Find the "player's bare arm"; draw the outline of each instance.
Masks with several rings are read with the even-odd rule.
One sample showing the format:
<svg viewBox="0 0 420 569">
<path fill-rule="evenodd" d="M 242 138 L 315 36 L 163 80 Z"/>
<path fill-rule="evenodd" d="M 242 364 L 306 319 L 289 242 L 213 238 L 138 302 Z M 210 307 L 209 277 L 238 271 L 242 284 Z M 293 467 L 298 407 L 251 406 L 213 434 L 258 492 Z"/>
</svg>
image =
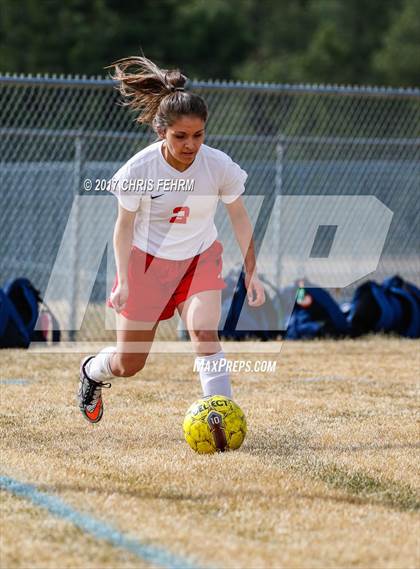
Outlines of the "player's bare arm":
<svg viewBox="0 0 420 569">
<path fill-rule="evenodd" d="M 115 226 L 113 239 L 115 260 L 117 269 L 118 281 L 118 285 L 111 295 L 111 299 L 116 312 L 118 313 L 124 308 L 129 294 L 128 283 L 128 267 L 133 236 L 133 231 L 136 213 L 125 209 L 119 203 L 117 220 Z"/>
<path fill-rule="evenodd" d="M 253 236 L 253 228 L 243 201 L 241 196 L 231 203 L 225 205 L 227 211 L 234 230 L 235 236 L 239 245 L 244 258 L 245 272 L 245 284 L 248 294 L 248 302 L 250 306 L 257 307 L 261 305 L 265 302 L 265 295 L 264 288 L 258 277 Z"/>
</svg>

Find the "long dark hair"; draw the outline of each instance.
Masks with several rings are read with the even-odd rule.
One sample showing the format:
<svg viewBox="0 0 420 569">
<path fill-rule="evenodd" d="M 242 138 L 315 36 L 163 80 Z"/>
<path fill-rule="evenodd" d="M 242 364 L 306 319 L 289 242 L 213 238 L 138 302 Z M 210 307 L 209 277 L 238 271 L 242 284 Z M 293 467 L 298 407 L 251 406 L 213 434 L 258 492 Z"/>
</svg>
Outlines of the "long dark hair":
<svg viewBox="0 0 420 569">
<path fill-rule="evenodd" d="M 206 122 L 208 115 L 207 105 L 202 97 L 184 89 L 188 78 L 178 69 L 165 70 L 160 68 L 145 56 L 123 58 L 113 63 L 107 68 L 114 68 L 114 74 L 110 76 L 119 83 L 117 87 L 123 98 L 123 104 L 139 113 L 136 119 L 138 123 L 150 124 L 156 133 L 162 132 L 167 126 L 171 126 L 180 116 L 191 115 L 196 116 Z"/>
</svg>

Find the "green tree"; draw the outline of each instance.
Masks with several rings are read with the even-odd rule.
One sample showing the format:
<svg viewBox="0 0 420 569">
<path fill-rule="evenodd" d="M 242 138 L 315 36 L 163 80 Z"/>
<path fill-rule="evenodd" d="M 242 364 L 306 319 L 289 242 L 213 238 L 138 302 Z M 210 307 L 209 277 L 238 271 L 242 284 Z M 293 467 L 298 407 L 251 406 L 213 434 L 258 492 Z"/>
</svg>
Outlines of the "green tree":
<svg viewBox="0 0 420 569">
<path fill-rule="evenodd" d="M 119 58 L 139 54 L 142 49 L 146 56 L 163 66 L 180 66 L 188 75 L 203 78 L 229 78 L 236 63 L 245 57 L 246 51 L 251 44 L 248 22 L 248 6 L 252 0 L 214 0 L 207 2 L 200 0 L 127 0 L 123 2 L 112 0 L 44 0 L 40 2 L 36 0 L 0 0 L 0 70 L 15 72 L 55 72 L 97 74 L 104 74 L 104 66 Z"/>
<path fill-rule="evenodd" d="M 396 14 L 389 29 L 385 35 L 382 48 L 377 51 L 373 58 L 374 67 L 380 80 L 385 83 L 394 85 L 409 86 L 419 86 L 420 80 L 420 0 L 405 0 L 403 7 L 400 13 Z"/>
<path fill-rule="evenodd" d="M 372 55 L 382 44 L 382 39 L 389 26 L 391 17 L 401 4 L 400 0 L 267 0 L 255 6 L 254 11 L 260 15 L 250 24 L 253 28 L 255 37 L 254 48 L 245 62 L 239 64 L 235 69 L 235 74 L 239 78 L 280 82 L 302 82 L 368 84 L 376 82 L 376 74 L 372 68 Z"/>
<path fill-rule="evenodd" d="M 319 27 L 313 36 L 310 44 L 305 54 L 303 54 L 298 63 L 300 76 L 307 81 L 318 83 L 345 83 L 354 82 L 355 73 L 352 64 L 352 59 L 351 48 L 340 33 L 335 23 L 331 21 L 327 21 L 326 23 Z"/>
<path fill-rule="evenodd" d="M 68 0 L 63 3 L 53 0 L 46 0 L 42 2 L 35 0 L 25 0 L 18 2 L 11 0 L 0 0 L 0 35 L 2 39 L 0 46 L 0 67 L 2 71 L 35 73 L 40 72 L 76 73 L 97 74 L 102 73 L 103 54 L 113 42 L 117 17 L 106 5 L 105 0 Z"/>
<path fill-rule="evenodd" d="M 302 80 L 301 65 L 301 59 L 306 49 L 309 39 L 317 27 L 309 9 L 311 0 L 252 0 L 248 10 L 248 26 L 253 39 L 253 44 L 246 59 L 238 61 L 233 71 L 236 78 L 251 81 L 297 82 Z"/>
<path fill-rule="evenodd" d="M 380 83 L 411 85 L 419 83 L 420 0 L 124 0 L 41 0 L 0 0 L 0 70 L 15 72 L 55 72 L 95 74 L 105 74 L 104 66 L 119 58 L 144 53 L 158 64 L 167 67 L 178 66 L 191 78 L 237 79 L 255 81 L 369 84 Z"/>
<path fill-rule="evenodd" d="M 402 0 L 313 0 L 311 6 L 314 18 L 318 23 L 316 32 L 311 39 L 303 61 L 303 69 L 305 76 L 309 76 L 310 80 L 325 82 L 359 84 L 370 84 L 375 82 L 375 74 L 372 70 L 372 56 L 375 50 L 380 47 L 383 35 L 387 30 L 394 11 L 398 9 Z"/>
<path fill-rule="evenodd" d="M 253 43 L 250 27 L 250 16 L 253 3 L 249 0 L 186 0 L 177 3 L 177 8 L 172 41 L 177 38 L 177 50 L 173 45 L 169 47 L 167 56 L 171 62 L 175 57 L 178 63 L 183 62 L 184 67 L 190 76 L 202 79 L 227 79 L 233 77 L 233 70 L 238 61 L 244 60 Z"/>
</svg>

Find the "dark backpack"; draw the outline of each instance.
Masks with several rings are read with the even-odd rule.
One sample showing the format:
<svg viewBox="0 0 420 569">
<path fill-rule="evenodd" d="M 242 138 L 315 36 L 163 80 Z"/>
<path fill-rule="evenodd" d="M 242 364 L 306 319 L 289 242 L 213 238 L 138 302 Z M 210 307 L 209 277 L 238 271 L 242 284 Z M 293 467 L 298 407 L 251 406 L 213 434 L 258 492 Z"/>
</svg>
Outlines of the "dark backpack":
<svg viewBox="0 0 420 569">
<path fill-rule="evenodd" d="M 0 348 L 28 348 L 31 342 L 48 342 L 48 335 L 51 334 L 53 342 L 60 342 L 60 328 L 57 320 L 51 311 L 42 300 L 39 292 L 27 278 L 18 278 L 13 280 L 9 280 L 0 291 Z M 35 330 L 38 321 L 40 329 Z"/>
<path fill-rule="evenodd" d="M 298 290 L 302 293 L 302 298 L 300 301 L 298 296 L 293 312 L 290 319 L 286 334 L 286 339 L 307 339 L 328 337 L 337 338 L 347 336 L 349 328 L 346 318 L 340 307 L 337 303 L 327 291 L 321 288 L 306 287 Z"/>
<path fill-rule="evenodd" d="M 371 281 L 364 283 L 355 291 L 348 318 L 353 338 L 371 332 L 396 333 L 407 337 L 414 338 L 420 337 L 420 290 L 414 285 L 405 281 L 397 275 L 384 280 L 382 284 Z"/>
</svg>

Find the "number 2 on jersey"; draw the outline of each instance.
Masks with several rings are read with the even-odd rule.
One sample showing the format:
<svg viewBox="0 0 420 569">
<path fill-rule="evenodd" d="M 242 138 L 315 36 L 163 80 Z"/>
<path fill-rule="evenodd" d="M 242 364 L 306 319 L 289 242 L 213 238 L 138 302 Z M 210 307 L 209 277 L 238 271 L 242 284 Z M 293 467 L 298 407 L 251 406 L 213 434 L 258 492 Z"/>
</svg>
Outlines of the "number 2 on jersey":
<svg viewBox="0 0 420 569">
<path fill-rule="evenodd" d="M 178 206 L 174 208 L 172 213 L 177 215 L 172 216 L 169 221 L 171 223 L 179 223 L 186 224 L 188 216 L 189 216 L 190 212 L 190 208 L 185 206 Z"/>
</svg>

